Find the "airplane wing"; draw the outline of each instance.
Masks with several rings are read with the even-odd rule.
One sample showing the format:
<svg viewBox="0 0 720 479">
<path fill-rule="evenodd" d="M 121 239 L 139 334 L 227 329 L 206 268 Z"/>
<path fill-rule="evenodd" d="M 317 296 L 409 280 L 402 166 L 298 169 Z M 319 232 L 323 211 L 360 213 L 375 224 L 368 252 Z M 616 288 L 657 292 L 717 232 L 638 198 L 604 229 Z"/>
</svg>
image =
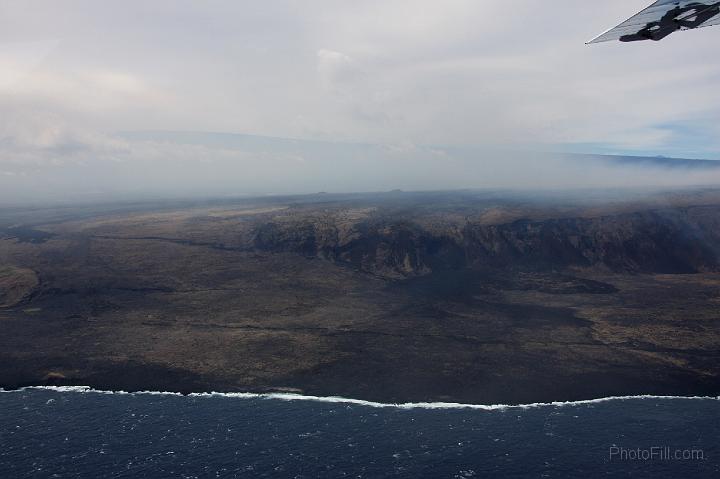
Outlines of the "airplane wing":
<svg viewBox="0 0 720 479">
<path fill-rule="evenodd" d="M 647 40 L 661 40 L 675 31 L 691 29 L 720 24 L 720 1 L 710 0 L 659 0 L 629 19 L 587 43 L 597 43 L 618 40 L 625 42 Z"/>
</svg>

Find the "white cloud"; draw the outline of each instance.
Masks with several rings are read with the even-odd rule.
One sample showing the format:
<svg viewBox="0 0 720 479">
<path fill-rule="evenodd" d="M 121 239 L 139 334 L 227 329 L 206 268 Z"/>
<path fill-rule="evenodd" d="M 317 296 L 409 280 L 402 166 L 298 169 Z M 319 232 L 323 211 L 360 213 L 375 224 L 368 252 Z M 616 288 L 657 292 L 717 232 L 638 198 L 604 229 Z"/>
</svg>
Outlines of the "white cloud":
<svg viewBox="0 0 720 479">
<path fill-rule="evenodd" d="M 318 72 L 324 86 L 331 89 L 341 84 L 351 81 L 355 78 L 357 70 L 353 63 L 352 59 L 348 56 L 339 52 L 327 49 L 321 49 L 317 51 L 318 63 Z"/>
<path fill-rule="evenodd" d="M 57 41 L 38 41 L 36 42 L 20 42 L 5 44 L 0 44 L 0 91 L 6 90 L 29 78 L 32 74 L 34 69 L 57 47 Z"/>
</svg>

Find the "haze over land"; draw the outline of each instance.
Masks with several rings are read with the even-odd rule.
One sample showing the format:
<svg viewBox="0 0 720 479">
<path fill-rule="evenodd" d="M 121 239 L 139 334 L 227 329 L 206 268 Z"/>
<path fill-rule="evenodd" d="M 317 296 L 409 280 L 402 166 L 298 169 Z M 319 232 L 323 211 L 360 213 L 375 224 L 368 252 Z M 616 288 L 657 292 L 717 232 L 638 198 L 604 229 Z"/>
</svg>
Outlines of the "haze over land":
<svg viewBox="0 0 720 479">
<path fill-rule="evenodd" d="M 715 46 L 712 29 L 673 36 L 660 44 L 586 46 L 583 42 L 645 4 L 643 0 L 604 2 L 597 7 L 567 0 L 558 0 L 551 9 L 542 0 L 490 1 L 290 2 L 127 2 L 116 6 L 87 1 L 4 3 L 0 17 L 0 202 L 12 203 L 216 195 L 475 188 L 546 188 L 717 184 L 719 175 L 711 171 L 617 166 L 547 154 L 568 152 L 720 159 L 717 79 L 720 69 L 713 61 Z M 155 132 L 238 132 L 251 136 L 235 137 L 202 133 L 151 134 Z"/>
</svg>

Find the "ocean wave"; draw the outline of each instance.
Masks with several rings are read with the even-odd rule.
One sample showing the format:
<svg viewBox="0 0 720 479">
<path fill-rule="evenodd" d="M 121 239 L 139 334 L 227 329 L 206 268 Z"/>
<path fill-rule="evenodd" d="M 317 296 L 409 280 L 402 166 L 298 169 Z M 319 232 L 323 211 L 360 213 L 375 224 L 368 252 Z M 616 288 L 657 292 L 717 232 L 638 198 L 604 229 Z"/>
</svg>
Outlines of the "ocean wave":
<svg viewBox="0 0 720 479">
<path fill-rule="evenodd" d="M 384 408 L 410 410 L 417 409 L 465 409 L 491 411 L 514 409 L 529 409 L 549 407 L 561 407 L 591 405 L 609 402 L 635 400 L 707 400 L 720 401 L 720 397 L 696 396 L 664 396 L 654 395 L 614 396 L 588 400 L 570 401 L 542 402 L 526 404 L 497 404 L 491 405 L 437 402 L 385 403 L 333 396 L 325 397 L 313 396 L 291 393 L 256 393 L 234 392 L 226 393 L 216 392 L 183 394 L 175 392 L 151 391 L 141 391 L 135 392 L 102 390 L 94 389 L 88 386 L 31 386 L 13 390 L 0 389 L 0 393 L 17 393 L 30 390 L 47 390 L 56 392 L 73 393 L 115 395 L 139 395 L 175 396 L 201 398 L 214 398 L 259 399 L 289 401 L 305 401 L 353 405 L 375 408 Z"/>
</svg>

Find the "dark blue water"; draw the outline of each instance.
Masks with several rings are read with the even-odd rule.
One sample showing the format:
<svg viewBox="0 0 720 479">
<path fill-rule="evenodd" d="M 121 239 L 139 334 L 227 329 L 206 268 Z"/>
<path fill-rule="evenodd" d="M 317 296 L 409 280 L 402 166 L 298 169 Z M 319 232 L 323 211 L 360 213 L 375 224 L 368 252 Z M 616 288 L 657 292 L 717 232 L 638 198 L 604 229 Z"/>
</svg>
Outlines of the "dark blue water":
<svg viewBox="0 0 720 479">
<path fill-rule="evenodd" d="M 661 399 L 633 399 L 571 405 L 487 410 L 469 409 L 381 408 L 358 404 L 260 398 L 103 394 L 34 389 L 0 393 L 0 478 L 47 477 L 125 477 L 129 478 L 200 477 L 363 477 L 454 478 L 479 477 L 641 477 L 664 478 L 720 477 L 720 400 Z M 661 458 L 668 449 L 681 457 Z M 654 456 L 643 460 L 644 451 Z"/>
</svg>

